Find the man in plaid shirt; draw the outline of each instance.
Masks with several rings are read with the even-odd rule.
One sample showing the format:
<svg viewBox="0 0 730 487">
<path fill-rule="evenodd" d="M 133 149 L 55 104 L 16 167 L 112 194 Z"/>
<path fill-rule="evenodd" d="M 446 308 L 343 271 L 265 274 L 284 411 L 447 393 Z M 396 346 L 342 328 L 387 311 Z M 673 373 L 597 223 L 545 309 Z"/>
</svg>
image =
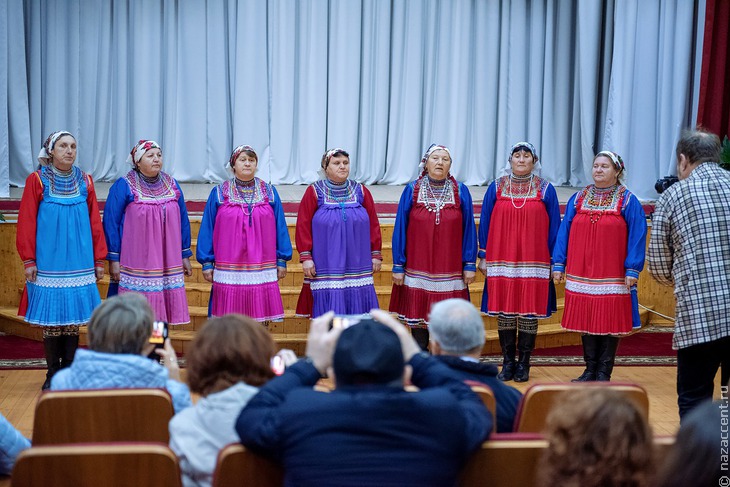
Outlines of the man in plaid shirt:
<svg viewBox="0 0 730 487">
<path fill-rule="evenodd" d="M 661 284 L 674 285 L 676 301 L 676 319 L 672 348 L 677 349 L 677 388 L 680 419 L 701 402 L 713 397 L 714 378 L 721 363 L 730 365 L 730 231 L 730 173 L 718 166 L 721 147 L 719 138 L 712 133 L 701 131 L 686 131 L 681 137 L 676 148 L 678 177 L 680 181 L 667 189 L 658 200 L 652 222 L 652 229 L 648 252 L 648 271 Z"/>
</svg>

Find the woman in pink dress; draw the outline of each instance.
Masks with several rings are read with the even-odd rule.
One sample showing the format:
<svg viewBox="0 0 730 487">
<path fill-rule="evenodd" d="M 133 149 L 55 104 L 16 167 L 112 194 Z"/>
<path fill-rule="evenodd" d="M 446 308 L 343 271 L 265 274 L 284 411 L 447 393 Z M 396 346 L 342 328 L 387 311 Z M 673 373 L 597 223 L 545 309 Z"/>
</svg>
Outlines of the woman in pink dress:
<svg viewBox="0 0 730 487">
<path fill-rule="evenodd" d="M 285 278 L 287 272 L 286 263 L 292 256 L 292 247 L 280 198 L 275 188 L 255 176 L 259 159 L 253 148 L 246 144 L 235 148 L 227 164 L 233 172 L 233 178 L 218 185 L 211 192 L 205 208 L 198 237 L 196 258 L 202 264 L 204 278 L 213 284 L 209 312 L 210 316 L 221 316 L 231 313 L 244 314 L 259 322 L 282 321 L 284 316 L 283 304 L 277 280 Z"/>
<path fill-rule="evenodd" d="M 104 211 L 103 223 L 109 254 L 111 280 L 118 282 L 118 293 L 137 292 L 145 296 L 155 313 L 157 320 L 165 321 L 172 325 L 188 323 L 190 319 L 183 277 L 192 275 L 190 226 L 182 191 L 176 180 L 162 171 L 163 158 L 160 146 L 152 140 L 140 140 L 131 151 L 128 161 L 132 163 L 133 169 L 114 183 L 110 189 Z"/>
</svg>

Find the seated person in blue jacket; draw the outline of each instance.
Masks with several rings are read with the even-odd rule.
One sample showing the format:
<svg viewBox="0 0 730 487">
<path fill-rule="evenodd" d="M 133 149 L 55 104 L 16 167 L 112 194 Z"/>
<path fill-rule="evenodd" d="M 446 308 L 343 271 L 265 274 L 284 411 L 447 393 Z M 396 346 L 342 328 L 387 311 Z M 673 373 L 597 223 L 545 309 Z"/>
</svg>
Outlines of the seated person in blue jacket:
<svg viewBox="0 0 730 487">
<path fill-rule="evenodd" d="M 165 339 L 163 348 L 157 348 L 150 340 L 153 330 L 154 314 L 146 298 L 140 294 L 130 292 L 109 298 L 93 311 L 88 327 L 88 349 L 78 349 L 71 365 L 54 375 L 51 384 L 51 390 L 127 388 L 164 388 L 170 393 L 175 411 L 178 412 L 192 404 L 188 387 L 180 381 L 180 372 L 175 352 L 169 339 Z M 153 350 L 161 357 L 163 365 L 147 357 Z"/>
<path fill-rule="evenodd" d="M 311 322 L 305 357 L 263 386 L 242 411 L 236 423 L 236 429 L 246 447 L 283 464 L 286 485 L 349 486 L 361 485 L 453 486 L 470 455 L 486 440 L 492 427 L 492 418 L 477 395 L 437 360 L 422 352 L 406 328 L 383 310 L 372 310 L 371 317 L 345 328 L 335 326 L 328 331 L 334 313 L 329 312 Z M 330 393 L 314 391 L 312 387 L 326 372 L 334 379 L 336 389 Z M 421 390 L 409 393 L 403 389 L 405 370 L 411 371 L 411 382 Z"/>
<path fill-rule="evenodd" d="M 18 431 L 11 424 L 1 413 L 0 415 L 0 475 L 9 475 L 12 471 L 13 466 L 17 457 L 21 451 L 30 447 L 30 442 Z"/>
<path fill-rule="evenodd" d="M 431 352 L 440 361 L 446 365 L 464 381 L 477 381 L 491 387 L 496 400 L 496 410 L 497 432 L 511 432 L 520 399 L 522 395 L 517 389 L 507 385 L 497 378 L 498 370 L 495 365 L 483 363 L 479 361 L 485 340 L 484 324 L 480 313 L 470 302 L 463 299 L 454 298 L 434 304 L 431 309 L 429 319 Z"/>
</svg>

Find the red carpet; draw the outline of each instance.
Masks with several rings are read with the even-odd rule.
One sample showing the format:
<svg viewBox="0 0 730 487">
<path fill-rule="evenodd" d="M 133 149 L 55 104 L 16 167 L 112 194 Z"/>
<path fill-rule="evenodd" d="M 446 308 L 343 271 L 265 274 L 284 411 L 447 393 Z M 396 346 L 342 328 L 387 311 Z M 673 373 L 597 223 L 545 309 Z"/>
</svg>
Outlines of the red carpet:
<svg viewBox="0 0 730 487">
<path fill-rule="evenodd" d="M 676 351 L 671 348 L 673 332 L 671 328 L 661 327 L 650 327 L 640 332 L 621 339 L 618 350 L 616 360 L 616 365 L 633 365 L 637 366 L 656 365 L 676 365 Z M 538 349 L 533 352 L 531 362 L 535 365 L 552 365 L 556 366 L 575 365 L 584 365 L 582 346 L 578 345 Z M 502 359 L 501 354 L 482 356 L 482 361 L 501 365 Z"/>
<path fill-rule="evenodd" d="M 11 335 L 0 335 L 0 369 L 45 369 L 47 365 L 45 359 L 44 347 L 42 342 Z M 182 354 L 178 354 L 181 368 L 185 366 L 185 360 Z"/>
</svg>

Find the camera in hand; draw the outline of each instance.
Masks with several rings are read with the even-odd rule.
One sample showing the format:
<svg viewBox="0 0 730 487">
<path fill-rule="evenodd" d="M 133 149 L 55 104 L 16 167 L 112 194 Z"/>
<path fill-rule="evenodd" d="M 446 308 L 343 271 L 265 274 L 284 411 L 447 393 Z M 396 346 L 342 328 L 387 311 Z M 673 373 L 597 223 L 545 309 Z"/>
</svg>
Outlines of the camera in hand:
<svg viewBox="0 0 730 487">
<path fill-rule="evenodd" d="M 153 322 L 152 332 L 149 339 L 149 343 L 161 348 L 164 346 L 164 341 L 168 338 L 169 332 L 168 322 L 158 321 Z M 153 350 L 148 356 L 151 360 L 160 361 L 160 356 Z"/>
<path fill-rule="evenodd" d="M 675 176 L 667 176 L 657 180 L 655 184 L 655 189 L 657 193 L 661 194 L 668 188 L 675 183 L 680 180 Z"/>
<path fill-rule="evenodd" d="M 340 315 L 334 316 L 330 324 L 329 329 L 344 329 L 349 327 L 355 324 L 365 322 L 376 322 L 369 313 L 358 315 Z"/>
</svg>

